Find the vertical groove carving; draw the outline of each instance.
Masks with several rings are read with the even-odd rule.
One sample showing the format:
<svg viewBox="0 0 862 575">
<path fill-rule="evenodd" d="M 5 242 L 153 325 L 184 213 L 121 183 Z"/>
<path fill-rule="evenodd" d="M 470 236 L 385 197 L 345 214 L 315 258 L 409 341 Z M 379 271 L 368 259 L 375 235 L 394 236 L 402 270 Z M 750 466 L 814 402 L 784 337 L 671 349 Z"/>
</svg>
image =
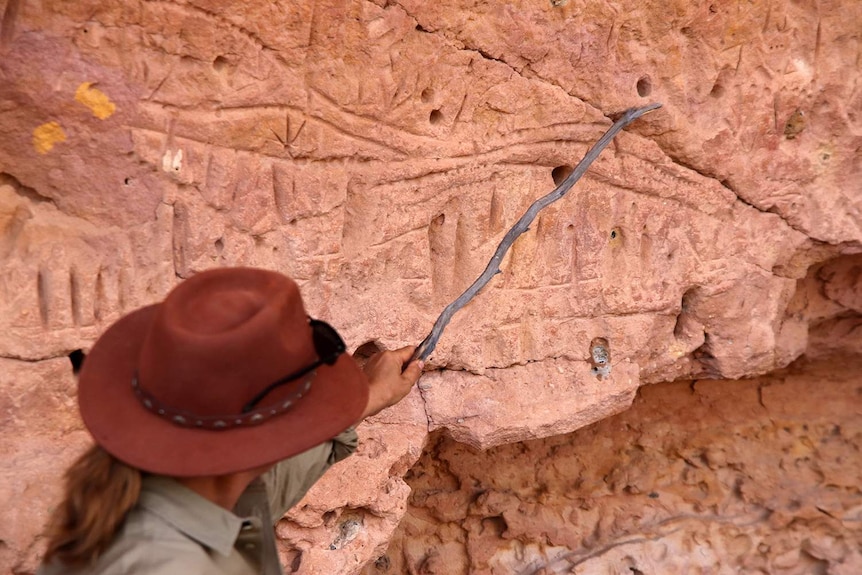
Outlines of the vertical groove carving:
<svg viewBox="0 0 862 575">
<path fill-rule="evenodd" d="M 82 325 L 81 294 L 80 282 L 76 270 L 72 267 L 69 272 L 70 301 L 73 324 L 76 326 Z"/>
<path fill-rule="evenodd" d="M 47 271 L 40 268 L 37 275 L 37 294 L 40 317 L 43 327 L 47 327 L 49 319 L 49 304 L 48 300 L 49 280 L 49 276 Z"/>
</svg>

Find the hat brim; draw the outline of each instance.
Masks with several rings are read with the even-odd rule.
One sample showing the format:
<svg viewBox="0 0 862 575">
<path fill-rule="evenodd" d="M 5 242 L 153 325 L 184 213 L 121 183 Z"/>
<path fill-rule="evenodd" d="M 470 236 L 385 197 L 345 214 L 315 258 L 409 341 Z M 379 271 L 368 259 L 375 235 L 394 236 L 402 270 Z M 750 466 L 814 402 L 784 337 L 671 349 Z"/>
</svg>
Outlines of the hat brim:
<svg viewBox="0 0 862 575">
<path fill-rule="evenodd" d="M 300 453 L 334 437 L 358 421 L 368 402 L 368 381 L 354 359 L 347 353 L 341 355 L 333 366 L 319 366 L 310 390 L 289 410 L 258 424 L 217 430 L 178 426 L 146 409 L 134 393 L 131 384 L 145 336 L 161 303 L 137 310 L 119 320 L 102 335 L 86 358 L 79 377 L 78 398 L 83 421 L 98 444 L 120 460 L 141 470 L 157 474 L 179 477 L 220 475 L 252 469 L 274 463 Z"/>
</svg>

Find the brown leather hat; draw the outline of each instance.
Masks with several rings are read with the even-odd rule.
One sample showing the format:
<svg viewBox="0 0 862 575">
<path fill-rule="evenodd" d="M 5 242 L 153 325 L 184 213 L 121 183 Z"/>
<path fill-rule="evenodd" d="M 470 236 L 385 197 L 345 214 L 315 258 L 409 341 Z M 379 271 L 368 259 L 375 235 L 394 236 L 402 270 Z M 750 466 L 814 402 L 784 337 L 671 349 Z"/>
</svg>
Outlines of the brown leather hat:
<svg viewBox="0 0 862 575">
<path fill-rule="evenodd" d="M 358 421 L 368 400 L 368 381 L 331 327 L 307 316 L 296 283 L 280 273 L 250 268 L 224 268 L 201 272 L 175 287 L 162 303 L 139 309 L 116 322 L 97 340 L 80 373 L 78 396 L 82 417 L 96 442 L 117 458 L 144 471 L 171 476 L 217 475 L 250 469 L 282 460 L 326 441 Z"/>
</svg>

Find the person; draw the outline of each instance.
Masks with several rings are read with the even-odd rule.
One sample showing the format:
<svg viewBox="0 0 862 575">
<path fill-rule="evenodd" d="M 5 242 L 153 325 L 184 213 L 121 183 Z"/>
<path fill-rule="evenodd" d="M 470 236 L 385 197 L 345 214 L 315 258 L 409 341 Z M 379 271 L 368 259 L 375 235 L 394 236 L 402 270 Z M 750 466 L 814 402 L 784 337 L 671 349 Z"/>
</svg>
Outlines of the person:
<svg viewBox="0 0 862 575">
<path fill-rule="evenodd" d="M 296 282 L 279 273 L 251 268 L 223 268 L 201 272 L 175 287 L 162 302 L 133 311 L 109 327 L 89 352 L 78 375 L 78 402 L 81 416 L 95 443 L 65 472 L 65 496 L 48 530 L 48 547 L 37 574 L 281 574 L 272 525 L 332 466 L 357 448 L 356 423 L 403 399 L 420 376 L 423 364 L 411 360 L 413 346 L 374 355 L 362 369 L 331 325 L 307 315 Z"/>
</svg>

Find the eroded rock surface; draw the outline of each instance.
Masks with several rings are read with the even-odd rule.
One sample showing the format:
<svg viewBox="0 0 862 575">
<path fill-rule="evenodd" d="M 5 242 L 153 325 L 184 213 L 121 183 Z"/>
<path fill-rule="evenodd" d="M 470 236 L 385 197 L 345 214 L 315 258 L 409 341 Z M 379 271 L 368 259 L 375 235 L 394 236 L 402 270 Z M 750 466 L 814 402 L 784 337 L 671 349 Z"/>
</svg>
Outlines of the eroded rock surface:
<svg viewBox="0 0 862 575">
<path fill-rule="evenodd" d="M 280 270 L 300 281 L 309 311 L 334 323 L 352 346 L 388 347 L 420 342 L 443 306 L 475 279 L 505 231 L 534 199 L 548 192 L 623 109 L 655 100 L 665 105 L 621 134 L 570 195 L 541 214 L 503 263 L 503 272 L 449 327 L 420 386 L 407 404 L 362 427 L 369 446 L 323 482 L 280 528 L 286 561 L 302 573 L 356 570 L 383 550 L 406 508 L 404 474 L 420 455 L 429 431 L 444 429 L 466 443 L 480 448 L 569 432 L 627 408 L 640 385 L 693 377 L 736 378 L 783 369 L 814 343 L 826 354 L 835 342 L 858 342 L 858 253 L 862 250 L 859 58 L 862 3 L 607 2 L 563 1 L 466 6 L 456 2 L 141 0 L 107 3 L 97 0 L 0 0 L 0 354 L 0 409 L 5 414 L 2 500 L 16 509 L 0 529 L 0 571 L 32 572 L 41 544 L 37 536 L 62 469 L 86 442 L 75 415 L 67 354 L 89 347 L 102 330 L 125 312 L 160 299 L 179 279 L 218 265 L 254 265 Z M 601 380 L 590 370 L 592 344 L 606 339 L 612 372 Z"/>
<path fill-rule="evenodd" d="M 571 434 L 478 451 L 438 434 L 406 480 L 413 490 L 407 514 L 388 550 L 363 572 L 368 575 L 387 573 L 459 574 L 476 573 L 549 575 L 555 573 L 613 574 L 698 573 L 855 574 L 862 569 L 862 357 L 801 361 L 786 370 L 754 380 L 680 382 L 642 387 L 631 409 Z"/>
</svg>

